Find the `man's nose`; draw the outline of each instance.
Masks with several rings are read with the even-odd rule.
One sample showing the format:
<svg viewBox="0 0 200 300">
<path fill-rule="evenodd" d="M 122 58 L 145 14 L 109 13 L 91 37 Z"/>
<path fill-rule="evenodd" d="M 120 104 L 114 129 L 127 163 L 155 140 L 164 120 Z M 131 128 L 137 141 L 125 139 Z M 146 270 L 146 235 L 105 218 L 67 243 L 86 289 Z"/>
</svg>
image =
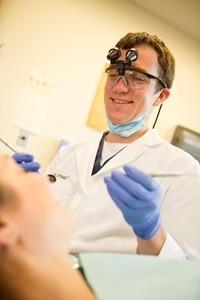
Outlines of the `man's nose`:
<svg viewBox="0 0 200 300">
<path fill-rule="evenodd" d="M 125 77 L 123 76 L 119 76 L 119 77 L 116 81 L 114 85 L 114 91 L 119 92 L 127 92 L 128 90 L 128 83 Z"/>
</svg>

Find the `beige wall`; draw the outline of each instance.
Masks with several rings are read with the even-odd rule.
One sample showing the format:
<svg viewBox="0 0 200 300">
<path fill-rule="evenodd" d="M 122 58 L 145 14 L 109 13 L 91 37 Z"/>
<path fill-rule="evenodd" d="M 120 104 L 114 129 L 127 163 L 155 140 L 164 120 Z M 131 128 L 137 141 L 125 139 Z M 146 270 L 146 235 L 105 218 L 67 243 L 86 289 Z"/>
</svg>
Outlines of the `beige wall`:
<svg viewBox="0 0 200 300">
<path fill-rule="evenodd" d="M 0 52 L 0 93 L 1 97 L 0 106 L 1 113 L 0 124 L 0 135 L 14 146 L 18 132 L 11 123 L 12 117 L 18 103 L 18 98 L 29 73 L 30 68 L 34 67 L 46 71 L 53 80 L 54 87 L 53 94 L 49 107 L 48 119 L 46 121 L 39 137 L 32 139 L 26 150 L 35 153 L 45 166 L 55 149 L 59 139 L 64 138 L 74 140 L 95 134 L 93 130 L 85 127 L 88 113 L 103 67 L 106 61 L 105 57 L 107 52 L 121 36 L 130 31 L 149 31 L 164 39 L 176 58 L 177 67 L 176 78 L 170 99 L 163 109 L 157 127 L 161 135 L 169 139 L 176 124 L 181 124 L 200 132 L 199 112 L 200 108 L 199 94 L 200 78 L 199 74 L 200 66 L 200 43 L 181 33 L 138 8 L 128 1 L 122 0 L 77 0 L 73 1 L 63 0 L 5 0 L 0 10 L 0 41 L 4 42 L 4 47 Z M 3 145 L 0 149 L 4 150 Z"/>
</svg>

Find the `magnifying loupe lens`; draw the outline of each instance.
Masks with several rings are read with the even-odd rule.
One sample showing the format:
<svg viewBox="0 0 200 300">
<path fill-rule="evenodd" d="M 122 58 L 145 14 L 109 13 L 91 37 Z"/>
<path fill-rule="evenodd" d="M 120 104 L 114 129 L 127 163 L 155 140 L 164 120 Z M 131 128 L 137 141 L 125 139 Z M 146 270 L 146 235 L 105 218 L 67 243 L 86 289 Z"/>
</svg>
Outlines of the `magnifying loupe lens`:
<svg viewBox="0 0 200 300">
<path fill-rule="evenodd" d="M 126 54 L 126 59 L 132 61 L 136 61 L 137 57 L 138 57 L 137 50 L 135 49 L 131 49 L 127 51 Z"/>
<path fill-rule="evenodd" d="M 107 59 L 111 61 L 111 63 L 112 63 L 117 60 L 120 56 L 121 55 L 121 51 L 117 48 L 111 48 L 108 53 L 107 58 Z"/>
</svg>

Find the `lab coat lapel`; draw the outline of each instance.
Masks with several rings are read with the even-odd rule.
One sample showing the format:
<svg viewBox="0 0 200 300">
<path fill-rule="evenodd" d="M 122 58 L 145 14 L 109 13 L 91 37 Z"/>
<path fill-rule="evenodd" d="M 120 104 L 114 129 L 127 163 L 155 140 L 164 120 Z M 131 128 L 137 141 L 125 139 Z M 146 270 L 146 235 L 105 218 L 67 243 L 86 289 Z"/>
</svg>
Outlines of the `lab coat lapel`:
<svg viewBox="0 0 200 300">
<path fill-rule="evenodd" d="M 134 142 L 128 145 L 120 152 L 103 166 L 95 176 L 97 176 L 113 169 L 121 167 L 126 164 L 131 162 L 131 163 L 142 157 L 145 153 L 151 149 L 160 145 L 164 141 L 157 135 L 156 131 L 151 129 L 152 130 L 147 131 L 144 136 L 143 136 Z"/>
<path fill-rule="evenodd" d="M 101 174 L 108 171 L 113 169 L 118 168 L 131 161 L 132 162 L 136 160 L 144 154 L 145 148 L 143 144 L 135 144 L 135 146 L 134 143 L 128 145 L 121 151 L 109 161 L 99 170 L 98 174 Z"/>
<path fill-rule="evenodd" d="M 120 152 L 103 166 L 95 176 L 91 176 L 95 178 L 95 177 L 113 169 L 121 167 L 125 164 L 136 161 L 138 159 L 150 148 L 155 147 L 159 145 L 164 141 L 158 136 L 154 130 L 149 130 L 144 136 L 132 143 L 128 145 Z M 76 153 L 77 165 L 80 183 L 83 190 L 84 190 L 90 180 L 93 166 L 96 154 L 99 144 L 101 136 L 97 138 L 90 142 L 82 144 Z"/>
</svg>

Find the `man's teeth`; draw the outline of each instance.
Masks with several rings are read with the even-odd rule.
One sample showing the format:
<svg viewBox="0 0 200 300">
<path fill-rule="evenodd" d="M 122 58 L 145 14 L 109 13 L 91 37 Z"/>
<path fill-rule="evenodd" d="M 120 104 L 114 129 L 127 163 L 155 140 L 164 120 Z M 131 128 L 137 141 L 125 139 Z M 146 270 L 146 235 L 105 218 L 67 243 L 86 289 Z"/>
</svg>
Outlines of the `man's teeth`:
<svg viewBox="0 0 200 300">
<path fill-rule="evenodd" d="M 132 101 L 128 101 L 116 99 L 111 98 L 113 99 L 111 100 L 115 103 L 120 104 L 129 104 L 134 102 Z"/>
</svg>

